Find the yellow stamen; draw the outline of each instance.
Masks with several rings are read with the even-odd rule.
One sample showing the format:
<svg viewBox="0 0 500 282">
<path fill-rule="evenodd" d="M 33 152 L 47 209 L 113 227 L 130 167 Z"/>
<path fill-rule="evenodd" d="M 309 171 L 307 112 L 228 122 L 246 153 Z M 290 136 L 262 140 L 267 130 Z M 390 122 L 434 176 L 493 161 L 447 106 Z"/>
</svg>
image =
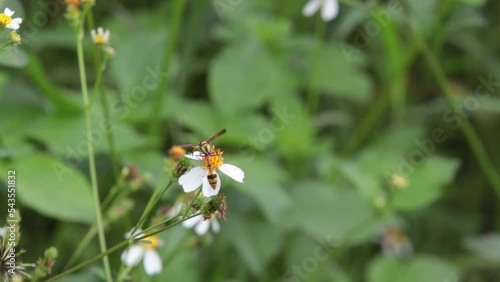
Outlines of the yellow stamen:
<svg viewBox="0 0 500 282">
<path fill-rule="evenodd" d="M 7 15 L 2 13 L 1 15 L 0 13 L 0 26 L 4 27 L 9 24 L 12 20 L 12 18 L 8 16 Z"/>
<path fill-rule="evenodd" d="M 99 34 L 96 34 L 95 38 L 95 42 L 97 45 L 101 45 L 105 43 L 104 41 L 104 37 L 103 34 L 97 33 Z"/>
<path fill-rule="evenodd" d="M 142 239 L 146 242 L 139 242 L 139 244 L 143 247 L 147 249 L 155 249 L 159 245 L 160 241 L 159 237 L 157 235 L 154 235 L 147 237 L 144 239 Z"/>
<path fill-rule="evenodd" d="M 205 168 L 208 169 L 210 168 L 215 169 L 219 168 L 223 163 L 223 156 L 222 158 L 223 151 L 222 151 L 220 149 L 214 150 L 208 158 L 206 158 L 206 157 L 202 159 L 202 163 Z M 210 161 L 207 160 L 210 159 Z"/>
</svg>

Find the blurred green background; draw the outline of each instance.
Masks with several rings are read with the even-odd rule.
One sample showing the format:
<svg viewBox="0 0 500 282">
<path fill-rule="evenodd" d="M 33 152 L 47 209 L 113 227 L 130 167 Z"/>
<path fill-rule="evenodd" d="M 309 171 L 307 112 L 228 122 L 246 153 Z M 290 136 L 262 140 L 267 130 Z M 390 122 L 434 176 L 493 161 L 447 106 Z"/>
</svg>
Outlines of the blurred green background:
<svg viewBox="0 0 500 282">
<path fill-rule="evenodd" d="M 159 247 L 164 269 L 160 275 L 148 277 L 141 264 L 130 273 L 130 281 L 320 281 L 417 282 L 500 281 L 499 138 L 500 34 L 500 1 L 462 0 L 340 1 L 339 17 L 325 24 L 318 15 L 305 18 L 301 12 L 307 1 L 230 0 L 97 1 L 85 30 L 84 49 L 90 91 L 96 80 L 96 50 L 91 41 L 88 26 L 109 28 L 115 55 L 109 59 L 103 78 L 103 91 L 110 101 L 113 136 L 120 168 L 135 165 L 146 181 L 143 188 L 119 199 L 118 204 L 126 202 L 128 208 L 113 221 L 111 213 L 105 212 L 108 248 L 124 239 L 123 235 L 137 222 L 155 186 L 162 179 L 168 148 L 176 144 L 200 142 L 226 127 L 227 133 L 213 142 L 224 151 L 225 161 L 245 170 L 245 184 L 240 184 L 221 175 L 222 189 L 228 200 L 227 222 L 221 221 L 221 231 L 200 237 L 179 225 L 160 234 L 165 246 Z M 17 207 L 22 214 L 20 247 L 26 250 L 20 260 L 34 263 L 50 245 L 60 250 L 52 274 L 59 274 L 95 220 L 88 168 L 85 125 L 74 34 L 64 15 L 67 6 L 61 1 L 0 1 L 0 8 L 9 7 L 24 19 L 20 29 L 22 44 L 0 53 L 0 194 L 2 200 L 0 218 L 6 218 L 7 169 L 17 169 Z M 97 170 L 101 200 L 107 196 L 116 181 L 105 135 L 101 105 L 98 98 L 92 106 L 93 143 L 96 148 Z M 100 260 L 59 281 L 101 281 L 102 265 Z M 173 205 L 182 190 L 176 183 L 162 198 L 161 206 Z M 92 240 L 76 263 L 93 257 L 100 252 L 96 238 Z M 114 276 L 118 274 L 121 250 L 109 255 Z M 160 119 L 158 130 L 153 130 L 155 108 Z M 175 48 L 169 61 L 169 43 Z"/>
</svg>

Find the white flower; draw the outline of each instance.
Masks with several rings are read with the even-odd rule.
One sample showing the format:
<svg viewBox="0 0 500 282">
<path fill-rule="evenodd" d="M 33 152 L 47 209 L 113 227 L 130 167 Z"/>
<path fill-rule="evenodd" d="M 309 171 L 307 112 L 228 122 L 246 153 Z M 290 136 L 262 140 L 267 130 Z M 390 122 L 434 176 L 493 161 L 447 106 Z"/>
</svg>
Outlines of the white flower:
<svg viewBox="0 0 500 282">
<path fill-rule="evenodd" d="M 338 0 L 310 0 L 304 7 L 302 11 L 303 15 L 309 17 L 315 14 L 321 7 L 321 15 L 322 19 L 326 22 L 330 21 L 337 17 L 339 10 L 339 5 Z"/>
<path fill-rule="evenodd" d="M 219 177 L 216 171 L 218 169 L 233 179 L 243 184 L 244 173 L 241 169 L 233 165 L 223 163 L 222 152 L 223 151 L 217 150 L 209 156 L 210 161 L 199 152 L 197 151 L 192 154 L 187 154 L 186 157 L 192 159 L 201 161 L 203 165 L 193 168 L 185 174 L 180 177 L 178 182 L 186 193 L 194 191 L 202 185 L 202 192 L 205 197 L 209 197 L 217 195 L 220 190 L 220 186 L 221 186 Z M 215 179 L 216 183 L 214 183 L 214 179 L 209 180 L 209 173 L 217 175 Z"/>
<path fill-rule="evenodd" d="M 127 249 L 122 253 L 121 258 L 122 262 L 128 267 L 135 267 L 144 257 L 144 268 L 146 273 L 151 276 L 162 272 L 162 260 L 160 256 L 156 250 L 157 247 L 162 245 L 162 242 L 157 235 L 153 235 L 144 239 L 143 238 L 144 242 L 140 242 L 132 246 Z M 133 237 L 137 238 L 146 235 L 148 235 L 139 230 L 137 230 L 138 234 Z M 131 236 L 130 231 L 124 235 L 127 239 Z"/>
<path fill-rule="evenodd" d="M 91 36 L 94 43 L 94 44 L 99 45 L 104 45 L 109 43 L 110 37 L 110 31 L 108 30 L 103 31 L 105 30 L 101 27 L 98 27 L 97 29 L 97 33 L 95 29 L 91 30 Z"/>
<path fill-rule="evenodd" d="M 3 13 L 0 14 L 0 29 L 5 28 L 16 30 L 19 29 L 20 25 L 22 22 L 22 18 L 16 18 L 12 19 L 12 15 L 14 14 L 14 11 L 10 10 L 9 8 L 5 8 Z"/>
<path fill-rule="evenodd" d="M 218 233 L 220 230 L 220 225 L 216 217 L 214 216 L 213 216 L 209 219 L 205 220 L 203 216 L 202 215 L 198 215 L 183 222 L 182 223 L 185 228 L 192 228 L 194 227 L 195 232 L 200 236 L 201 236 L 207 233 L 211 226 L 211 230 L 215 233 Z"/>
</svg>

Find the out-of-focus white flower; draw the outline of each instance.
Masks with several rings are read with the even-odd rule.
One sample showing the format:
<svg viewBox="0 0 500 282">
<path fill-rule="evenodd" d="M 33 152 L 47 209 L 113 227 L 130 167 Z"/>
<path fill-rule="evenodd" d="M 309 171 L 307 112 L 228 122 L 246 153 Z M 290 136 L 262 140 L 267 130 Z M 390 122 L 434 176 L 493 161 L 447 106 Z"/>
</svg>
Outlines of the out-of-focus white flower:
<svg viewBox="0 0 500 282">
<path fill-rule="evenodd" d="M 188 158 L 200 161 L 202 162 L 201 166 L 194 167 L 180 177 L 178 182 L 186 193 L 192 192 L 202 185 L 202 192 L 205 197 L 209 197 L 217 195 L 221 186 L 219 177 L 216 171 L 218 169 L 233 179 L 243 184 L 244 173 L 241 169 L 233 165 L 223 163 L 222 151 L 218 150 L 208 157 L 210 161 L 201 153 L 197 151 L 190 154 L 184 155 Z"/>
<path fill-rule="evenodd" d="M 151 276 L 157 274 L 161 273 L 163 267 L 162 260 L 160 256 L 156 250 L 157 247 L 162 245 L 161 239 L 157 235 L 153 235 L 143 239 L 144 241 L 131 246 L 122 253 L 121 259 L 125 265 L 129 267 L 133 267 L 137 265 L 143 258 L 144 262 L 143 264 L 146 273 Z M 135 238 L 141 237 L 148 234 L 143 232 L 139 229 L 136 233 Z M 126 238 L 130 238 L 132 232 L 127 232 L 125 235 Z"/>
<path fill-rule="evenodd" d="M 189 228 L 194 228 L 195 232 L 200 236 L 205 234 L 211 229 L 213 233 L 218 233 L 220 230 L 220 225 L 216 217 L 217 216 L 211 215 L 213 216 L 208 219 L 204 219 L 203 215 L 199 215 L 185 221 L 182 223 L 184 227 Z"/>
<path fill-rule="evenodd" d="M 338 14 L 339 10 L 339 5 L 338 0 L 310 0 L 304 7 L 302 11 L 303 15 L 309 17 L 315 14 L 319 10 L 321 9 L 321 18 L 326 22 L 330 21 L 336 18 Z"/>
<path fill-rule="evenodd" d="M 97 31 L 95 29 L 91 30 L 91 36 L 94 43 L 94 44 L 99 45 L 105 45 L 109 43 L 110 37 L 110 32 L 109 30 L 105 30 L 101 27 L 99 27 L 98 26 Z"/>
<path fill-rule="evenodd" d="M 12 16 L 15 12 L 9 9 L 10 8 L 5 8 L 3 13 L 0 13 L 0 29 L 6 28 L 15 30 L 19 29 L 20 25 L 22 22 L 22 18 L 14 18 L 13 20 Z"/>
</svg>

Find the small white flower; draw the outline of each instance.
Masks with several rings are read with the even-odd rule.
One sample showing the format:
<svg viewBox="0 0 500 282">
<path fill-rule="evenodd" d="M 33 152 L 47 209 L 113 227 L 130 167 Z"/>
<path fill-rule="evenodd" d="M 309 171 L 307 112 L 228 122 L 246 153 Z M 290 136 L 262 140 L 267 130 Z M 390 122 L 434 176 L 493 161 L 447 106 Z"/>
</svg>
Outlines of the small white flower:
<svg viewBox="0 0 500 282">
<path fill-rule="evenodd" d="M 208 219 L 205 220 L 203 216 L 202 215 L 198 215 L 183 222 L 182 223 L 185 228 L 192 228 L 194 227 L 195 232 L 200 236 L 201 236 L 207 233 L 211 226 L 211 228 L 212 232 L 217 233 L 220 231 L 220 225 L 215 215 Z"/>
<path fill-rule="evenodd" d="M 302 11 L 303 15 L 309 17 L 316 13 L 321 8 L 321 15 L 322 19 L 326 22 L 330 21 L 336 18 L 338 14 L 339 10 L 339 5 L 338 0 L 310 0 L 304 7 Z"/>
<path fill-rule="evenodd" d="M 101 27 L 99 27 L 98 26 L 97 31 L 95 29 L 91 30 L 91 36 L 94 43 L 94 44 L 99 45 L 104 45 L 109 43 L 110 37 L 110 32 L 109 30 L 105 30 Z"/>
<path fill-rule="evenodd" d="M 130 247 L 123 252 L 121 256 L 121 259 L 124 264 L 129 267 L 133 267 L 137 265 L 144 257 L 144 268 L 146 273 L 151 276 L 162 272 L 162 260 L 160 256 L 156 250 L 157 247 L 162 245 L 161 239 L 157 235 L 153 235 L 144 239 L 143 238 L 144 242 L 140 242 Z M 134 237 L 137 238 L 147 234 L 143 233 L 139 229 Z M 130 232 L 126 232 L 125 237 L 128 238 L 131 236 Z"/>
<path fill-rule="evenodd" d="M 207 159 L 198 151 L 185 155 L 188 158 L 200 161 L 202 162 L 201 166 L 195 167 L 179 178 L 178 182 L 182 186 L 184 191 L 187 193 L 194 191 L 202 185 L 202 192 L 205 197 L 209 197 L 217 195 L 220 190 L 220 180 L 216 170 L 219 170 L 238 182 L 243 183 L 244 173 L 241 169 L 233 165 L 223 163 L 222 152 L 217 149 L 210 157 L 210 166 L 208 163 Z M 209 171 L 215 174 L 217 178 L 217 182 L 213 184 L 216 187 L 212 187 L 207 176 L 209 176 Z"/>
<path fill-rule="evenodd" d="M 5 8 L 3 13 L 0 13 L 0 29 L 6 28 L 15 30 L 19 29 L 20 25 L 22 22 L 22 18 L 14 18 L 13 20 L 12 16 L 15 12 L 9 9 L 10 8 Z"/>
</svg>

